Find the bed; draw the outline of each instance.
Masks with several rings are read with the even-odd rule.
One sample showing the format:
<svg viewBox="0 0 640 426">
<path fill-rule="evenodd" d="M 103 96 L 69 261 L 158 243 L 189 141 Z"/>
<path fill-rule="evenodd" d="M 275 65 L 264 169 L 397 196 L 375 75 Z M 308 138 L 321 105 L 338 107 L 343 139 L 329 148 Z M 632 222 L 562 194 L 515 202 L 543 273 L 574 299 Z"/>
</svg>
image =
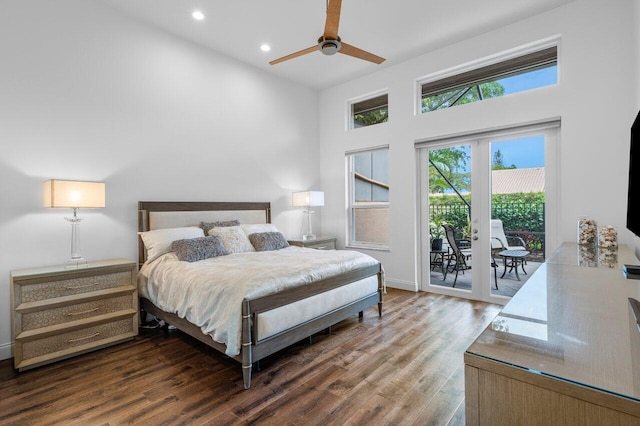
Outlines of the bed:
<svg viewBox="0 0 640 426">
<path fill-rule="evenodd" d="M 384 284 L 383 269 L 379 262 L 365 254 L 346 250 L 319 250 L 290 246 L 272 250 L 239 252 L 191 262 L 180 261 L 175 253 L 163 251 L 160 256 L 149 235 L 159 233 L 170 235 L 177 230 L 191 230 L 203 223 L 240 225 L 208 232 L 243 230 L 250 238 L 279 233 L 254 231 L 272 231 L 270 202 L 153 202 L 139 201 L 138 206 L 139 264 L 138 284 L 141 310 L 151 314 L 241 363 L 244 388 L 249 390 L 253 363 L 356 314 L 362 319 L 364 310 L 378 304 L 378 316 L 382 315 Z"/>
</svg>

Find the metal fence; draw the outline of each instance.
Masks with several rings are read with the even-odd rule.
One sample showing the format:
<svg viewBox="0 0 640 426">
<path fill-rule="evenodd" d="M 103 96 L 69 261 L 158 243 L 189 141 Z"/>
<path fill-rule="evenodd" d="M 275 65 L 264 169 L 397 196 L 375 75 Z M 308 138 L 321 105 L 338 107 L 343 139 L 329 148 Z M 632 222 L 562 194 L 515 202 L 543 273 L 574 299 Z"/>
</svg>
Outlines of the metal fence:
<svg viewBox="0 0 640 426">
<path fill-rule="evenodd" d="M 521 237 L 525 242 L 527 248 L 531 253 L 530 257 L 544 259 L 545 243 L 545 203 L 517 202 L 505 202 L 503 203 L 492 203 L 491 210 L 491 218 L 502 220 L 505 234 Z M 430 221 L 444 221 L 452 225 L 461 234 L 455 236 L 461 238 L 469 231 L 469 209 L 466 205 L 459 203 L 452 203 L 448 204 L 430 204 Z"/>
</svg>

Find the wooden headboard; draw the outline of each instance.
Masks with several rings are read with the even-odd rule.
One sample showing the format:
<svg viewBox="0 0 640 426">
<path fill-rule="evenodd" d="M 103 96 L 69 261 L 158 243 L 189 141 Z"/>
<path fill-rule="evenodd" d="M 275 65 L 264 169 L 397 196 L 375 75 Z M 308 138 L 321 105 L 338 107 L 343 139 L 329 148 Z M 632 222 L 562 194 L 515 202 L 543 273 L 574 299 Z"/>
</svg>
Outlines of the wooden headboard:
<svg viewBox="0 0 640 426">
<path fill-rule="evenodd" d="M 236 219 L 243 223 L 271 223 L 271 217 L 270 202 L 160 202 L 138 201 L 138 232 L 144 232 L 156 229 L 189 226 L 198 226 L 201 221 L 210 222 Z M 146 252 L 140 236 L 138 242 L 139 250 L 138 261 L 140 267 L 146 259 Z"/>
</svg>

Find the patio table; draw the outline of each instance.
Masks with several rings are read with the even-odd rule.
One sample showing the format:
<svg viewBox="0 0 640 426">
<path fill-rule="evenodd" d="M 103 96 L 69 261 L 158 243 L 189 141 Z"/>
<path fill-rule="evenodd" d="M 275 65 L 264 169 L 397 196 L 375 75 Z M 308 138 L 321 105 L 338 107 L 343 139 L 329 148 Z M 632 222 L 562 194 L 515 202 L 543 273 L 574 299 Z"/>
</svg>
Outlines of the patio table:
<svg viewBox="0 0 640 426">
<path fill-rule="evenodd" d="M 522 269 L 523 273 L 527 274 L 524 268 L 524 260 L 526 256 L 530 254 L 530 252 L 526 250 L 502 250 L 497 255 L 503 258 L 504 270 L 500 278 L 504 278 L 508 268 L 510 268 L 508 272 L 515 271 L 516 279 L 520 282 L 520 278 L 518 272 L 519 265 Z"/>
</svg>

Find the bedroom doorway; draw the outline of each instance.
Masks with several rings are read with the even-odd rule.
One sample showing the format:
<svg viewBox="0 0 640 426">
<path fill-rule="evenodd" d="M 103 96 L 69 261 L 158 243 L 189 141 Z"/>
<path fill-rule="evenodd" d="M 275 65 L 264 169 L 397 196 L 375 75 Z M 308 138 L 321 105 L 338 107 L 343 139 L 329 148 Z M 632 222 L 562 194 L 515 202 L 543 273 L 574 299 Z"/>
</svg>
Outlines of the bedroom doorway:
<svg viewBox="0 0 640 426">
<path fill-rule="evenodd" d="M 420 290 L 503 304 L 515 294 L 530 275 L 544 260 L 548 250 L 556 247 L 556 192 L 557 185 L 556 158 L 559 123 L 554 122 L 457 137 L 418 142 L 419 178 Z"/>
</svg>

